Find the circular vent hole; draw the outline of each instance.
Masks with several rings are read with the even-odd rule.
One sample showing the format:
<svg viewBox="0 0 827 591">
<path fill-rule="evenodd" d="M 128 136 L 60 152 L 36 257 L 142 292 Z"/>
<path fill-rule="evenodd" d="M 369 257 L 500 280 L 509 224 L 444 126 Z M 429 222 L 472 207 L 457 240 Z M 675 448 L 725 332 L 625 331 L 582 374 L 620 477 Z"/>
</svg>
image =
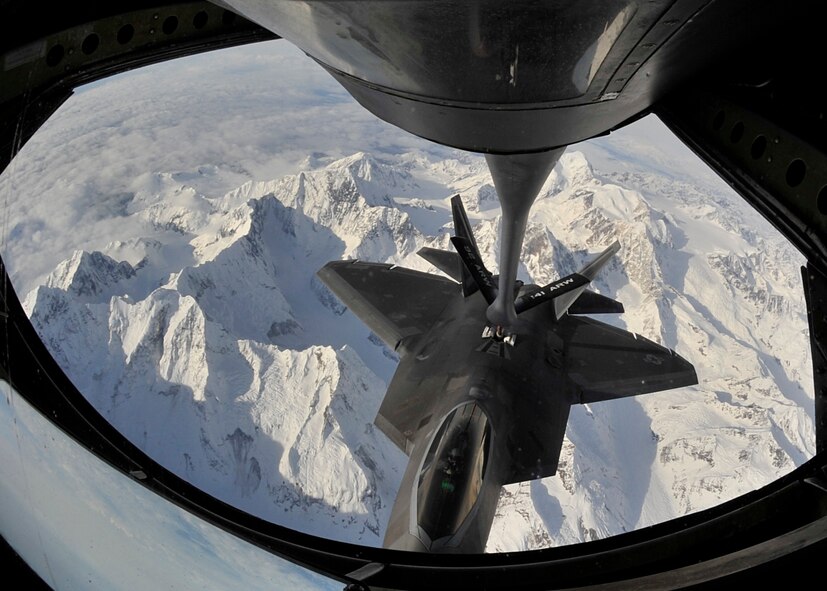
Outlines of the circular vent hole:
<svg viewBox="0 0 827 591">
<path fill-rule="evenodd" d="M 179 22 L 177 16 L 168 16 L 164 21 L 162 25 L 162 30 L 164 34 L 169 35 L 173 33 L 177 30 Z"/>
<path fill-rule="evenodd" d="M 65 52 L 64 47 L 59 44 L 52 47 L 48 52 L 46 58 L 46 62 L 48 66 L 53 67 L 59 64 L 62 60 L 64 56 Z"/>
<path fill-rule="evenodd" d="M 789 164 L 786 175 L 786 181 L 789 187 L 794 187 L 799 186 L 804 179 L 806 172 L 806 165 L 804 161 L 800 159 L 795 159 Z"/>
<path fill-rule="evenodd" d="M 119 44 L 125 44 L 132 40 L 134 33 L 134 27 L 130 24 L 124 24 L 119 30 L 117 34 L 117 40 Z"/>
<path fill-rule="evenodd" d="M 758 159 L 762 157 L 766 151 L 767 143 L 766 137 L 762 135 L 758 135 L 754 140 L 752 144 L 750 152 L 753 159 Z"/>
<path fill-rule="evenodd" d="M 200 11 L 193 17 L 193 26 L 197 29 L 202 29 L 207 24 L 208 20 L 208 15 L 206 11 Z"/>
<path fill-rule="evenodd" d="M 85 55 L 90 55 L 96 51 L 99 46 L 100 42 L 100 37 L 95 33 L 89 33 L 82 43 L 81 48 Z"/>
<path fill-rule="evenodd" d="M 817 198 L 817 206 L 820 213 L 827 216 L 827 184 L 819 191 Z"/>
</svg>

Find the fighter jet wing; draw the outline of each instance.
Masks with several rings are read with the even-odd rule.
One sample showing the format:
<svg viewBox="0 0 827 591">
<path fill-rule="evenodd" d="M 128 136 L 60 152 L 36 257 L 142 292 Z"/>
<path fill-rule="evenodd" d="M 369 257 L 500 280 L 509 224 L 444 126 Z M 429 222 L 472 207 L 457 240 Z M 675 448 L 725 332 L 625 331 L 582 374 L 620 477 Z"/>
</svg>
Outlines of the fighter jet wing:
<svg viewBox="0 0 827 591">
<path fill-rule="evenodd" d="M 694 366 L 671 350 L 633 333 L 588 318 L 568 317 L 574 324 L 565 355 L 569 378 L 574 381 L 579 391 L 579 403 L 590 403 L 698 384 Z"/>
<path fill-rule="evenodd" d="M 355 261 L 332 261 L 317 272 L 318 276 L 352 312 L 391 348 L 395 350 L 403 338 L 427 332 L 435 322 L 448 302 L 461 293 L 459 285 L 444 277 L 386 264 Z"/>
</svg>

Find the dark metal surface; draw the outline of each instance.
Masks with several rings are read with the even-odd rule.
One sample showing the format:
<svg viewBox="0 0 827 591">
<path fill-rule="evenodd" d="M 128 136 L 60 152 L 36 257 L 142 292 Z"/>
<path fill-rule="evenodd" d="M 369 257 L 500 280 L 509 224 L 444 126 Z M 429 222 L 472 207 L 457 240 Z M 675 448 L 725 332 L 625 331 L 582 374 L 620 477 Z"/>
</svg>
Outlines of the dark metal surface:
<svg viewBox="0 0 827 591">
<path fill-rule="evenodd" d="M 802 277 L 807 305 L 813 368 L 815 402 L 814 411 L 816 438 L 816 449 L 818 454 L 827 454 L 827 277 L 819 270 L 811 265 L 802 268 Z"/>
<path fill-rule="evenodd" d="M 401 588 L 584 588 L 590 585 L 627 589 L 728 588 L 741 584 L 762 584 L 768 576 L 819 574 L 826 545 L 822 524 L 827 508 L 824 491 L 810 482 L 824 482 L 824 451 L 793 472 L 766 487 L 712 509 L 635 532 L 577 546 L 501 556 L 437 556 L 377 550 L 330 542 L 267 524 L 214 500 L 157 466 L 111 429 L 56 367 L 21 311 L 5 274 L 2 287 L 4 340 L 0 344 L 3 377 L 13 376 L 14 385 L 51 420 L 96 455 L 124 474 L 137 469 L 148 474 L 141 484 L 186 507 L 195 514 L 265 548 L 326 572 L 346 575 L 366 565 L 386 565 L 364 577 L 371 585 Z M 468 129 L 470 147 L 481 149 L 490 133 L 507 139 L 506 150 L 518 149 L 527 137 L 543 146 L 553 140 L 543 130 L 554 129 L 571 142 L 605 132 L 645 113 L 648 105 L 659 111 L 689 144 L 703 156 L 707 137 L 679 132 L 691 127 L 692 112 L 670 107 L 701 86 L 713 96 L 732 96 L 733 88 L 743 91 L 736 101 L 771 124 L 793 132 L 792 146 L 802 140 L 817 150 L 819 159 L 827 155 L 821 40 L 824 8 L 810 2 L 714 2 L 699 11 L 694 3 L 676 2 L 671 10 L 686 11 L 673 22 L 650 29 L 624 61 L 632 74 L 627 82 L 619 72 L 606 89 L 625 96 L 579 108 L 566 105 L 552 111 L 532 130 L 514 123 L 509 112 L 493 112 L 482 130 L 476 111 L 425 103 L 400 95 L 390 102 L 380 100 L 383 94 L 362 84 L 353 94 L 382 118 L 405 120 L 404 112 L 418 111 L 418 118 L 410 122 L 410 130 L 426 137 L 438 136 L 450 114 L 449 129 Z M 159 1 L 110 2 L 80 1 L 64 5 L 17 0 L 0 1 L 0 54 L 23 50 L 31 42 L 86 23 L 101 23 L 134 10 L 177 7 L 178 3 Z M 826 269 L 823 244 L 827 240 L 816 195 L 816 215 L 799 214 L 795 194 L 757 190 L 763 172 L 731 160 L 706 159 L 725 179 L 744 178 L 733 186 L 782 230 L 817 269 Z M 47 88 L 18 88 L 0 106 L 3 169 L 27 138 L 70 93 L 73 78 L 57 68 Z M 146 61 L 157 61 L 199 50 L 183 46 L 194 32 L 181 37 L 181 52 L 162 52 L 158 46 L 145 46 Z M 827 287 L 820 281 L 810 283 L 810 314 L 822 314 Z M 113 53 L 107 72 L 114 73 L 138 65 L 130 51 Z M 823 380 L 816 376 L 816 391 L 823 410 Z M 762 191 L 776 207 L 764 209 Z M 258 29 L 253 38 L 270 38 L 270 34 Z M 8 69 L 0 73 L 5 90 Z M 703 97 L 692 108 L 705 109 Z"/>
<path fill-rule="evenodd" d="M 769 26 L 786 17 L 780 3 L 696 0 L 636 2 L 498 1 L 413 0 L 386 2 L 359 1 L 225 0 L 243 15 L 290 40 L 324 65 L 360 103 L 377 116 L 412 133 L 443 144 L 478 152 L 511 153 L 539 151 L 568 145 L 602 133 L 633 117 L 715 58 L 748 39 L 758 38 Z"/>
<path fill-rule="evenodd" d="M 811 262 L 823 268 L 827 257 L 827 246 L 823 238 L 827 232 L 827 154 L 779 122 L 768 119 L 730 92 L 718 93 L 704 89 L 692 89 L 659 106 L 658 115 L 683 141 L 716 170 L 759 211 L 803 252 L 811 253 Z"/>
<path fill-rule="evenodd" d="M 357 317 L 400 354 L 400 360 L 374 423 L 410 457 L 392 510 L 383 545 L 387 548 L 421 552 L 484 553 L 502 485 L 551 476 L 556 473 L 571 405 L 597 402 L 696 384 L 698 380 L 692 365 L 670 350 L 632 333 L 591 319 L 556 313 L 556 299 L 546 298 L 541 306 L 525 309 L 520 316 L 521 329 L 514 345 L 494 336 L 482 336 L 491 308 L 484 287 L 467 295 L 459 284 L 438 276 L 383 264 L 334 260 L 319 271 L 319 277 Z M 564 312 L 574 303 L 589 282 L 620 247 L 616 242 L 581 271 L 582 285 L 571 292 L 558 291 L 557 299 L 565 299 Z M 452 199 L 455 232 L 466 233 L 464 244 L 474 243 L 460 199 Z M 514 281 L 497 294 L 514 312 Z M 540 292 L 535 285 L 521 286 L 521 295 Z M 528 177 L 536 184 L 546 178 Z"/>
<path fill-rule="evenodd" d="M 401 0 L 390 2 L 352 0 L 338 1 L 224 0 L 239 13 L 280 34 L 332 70 L 357 80 L 360 84 L 429 102 L 461 106 L 482 103 L 512 108 L 515 104 L 538 105 L 561 101 L 578 104 L 597 100 L 628 53 L 636 46 L 642 34 L 649 30 L 672 4 L 671 0 L 657 0 L 643 4 L 627 0 L 612 0 L 596 3 L 520 0 L 504 3 L 497 0 L 470 2 L 451 0 Z"/>
</svg>

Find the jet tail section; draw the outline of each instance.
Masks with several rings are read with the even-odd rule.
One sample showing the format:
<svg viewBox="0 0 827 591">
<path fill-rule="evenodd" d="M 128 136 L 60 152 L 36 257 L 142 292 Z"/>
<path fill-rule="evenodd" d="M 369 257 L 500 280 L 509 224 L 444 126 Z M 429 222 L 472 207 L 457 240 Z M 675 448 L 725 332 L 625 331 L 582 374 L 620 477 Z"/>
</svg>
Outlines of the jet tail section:
<svg viewBox="0 0 827 591">
<path fill-rule="evenodd" d="M 579 271 L 522 295 L 514 300 L 514 311 L 519 314 L 548 301 L 554 302 L 555 315 L 558 320 L 566 313 L 585 314 L 623 313 L 623 306 L 619 302 L 587 290 L 589 284 L 610 259 L 620 248 L 619 241 L 615 242 Z M 489 304 L 495 302 L 499 292 L 496 279 L 485 267 L 471 229 L 470 224 L 459 194 L 451 198 L 452 211 L 455 234 L 450 240 L 457 252 L 456 258 L 447 252 L 429 248 L 422 248 L 418 254 L 463 284 L 463 294 L 467 297 L 479 289 Z"/>
<path fill-rule="evenodd" d="M 497 289 L 496 284 L 492 275 L 483 264 L 479 253 L 473 241 L 464 237 L 454 236 L 451 241 L 463 262 L 463 274 L 467 273 L 470 277 L 472 282 L 481 292 L 490 305 L 497 297 Z M 463 287 L 464 295 L 469 295 L 465 289 L 465 276 L 463 276 Z M 472 289 L 470 293 L 474 293 Z"/>
<path fill-rule="evenodd" d="M 586 287 L 596 276 L 599 271 L 620 248 L 619 241 L 615 242 L 579 271 L 519 297 L 515 302 L 515 308 L 518 314 L 549 300 L 553 300 L 555 315 L 558 320 L 577 302 L 586 291 Z M 587 296 L 583 306 L 614 313 L 619 305 L 622 313 L 622 305 L 607 298 L 598 305 L 594 296 L 603 297 L 590 292 L 592 296 Z M 593 311 L 589 313 L 604 313 Z M 593 305 L 586 306 L 587 302 Z"/>
<path fill-rule="evenodd" d="M 618 252 L 620 248 L 620 243 L 616 241 L 582 269 L 578 274 L 586 278 L 590 282 L 596 277 L 598 272 L 602 269 L 612 256 Z M 573 290 L 554 299 L 555 314 L 558 319 L 569 310 L 570 306 L 581 296 L 585 289 L 585 284 L 583 287 Z"/>
<path fill-rule="evenodd" d="M 364 323 L 389 347 L 395 350 L 403 339 L 428 332 L 439 317 L 443 309 L 453 298 L 458 297 L 456 283 L 444 277 L 386 264 L 355 261 L 331 261 L 317 272 L 319 279 Z"/>
<path fill-rule="evenodd" d="M 451 200 L 451 204 L 455 235 L 451 240 L 457 250 L 462 261 L 460 270 L 463 295 L 467 297 L 483 286 L 480 282 L 494 286 L 492 275 L 484 266 L 465 210 L 459 195 L 455 195 Z M 484 294 L 488 301 L 491 294 L 489 289 Z M 478 273 L 472 272 L 472 268 L 478 269 Z M 494 288 L 494 298 L 496 295 L 496 288 Z"/>
</svg>

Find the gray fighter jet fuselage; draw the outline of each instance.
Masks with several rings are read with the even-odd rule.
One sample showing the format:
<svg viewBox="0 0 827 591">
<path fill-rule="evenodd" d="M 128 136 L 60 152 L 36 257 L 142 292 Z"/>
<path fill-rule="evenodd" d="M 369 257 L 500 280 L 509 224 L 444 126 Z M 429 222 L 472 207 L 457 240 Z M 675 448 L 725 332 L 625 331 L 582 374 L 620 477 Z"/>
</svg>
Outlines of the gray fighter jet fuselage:
<svg viewBox="0 0 827 591">
<path fill-rule="evenodd" d="M 490 275 L 481 260 L 459 197 L 453 199 L 456 253 L 426 248 L 418 253 L 452 278 L 385 264 L 334 260 L 319 271 L 320 279 L 401 358 L 374 423 L 410 457 L 386 530 L 384 546 L 389 548 L 444 553 L 483 553 L 503 485 L 555 475 L 571 406 L 668 389 L 698 383 L 693 366 L 671 350 L 632 333 L 582 315 L 622 313 L 622 304 L 586 288 L 621 246 L 616 242 L 579 271 L 542 287 L 516 282 L 507 298 L 518 316 L 507 333 L 491 323 L 486 312 L 498 295 L 496 278 Z"/>
<path fill-rule="evenodd" d="M 386 413 L 420 415 L 417 432 L 394 433 L 394 441 L 410 451 L 410 461 L 399 490 L 385 538 L 385 546 L 406 550 L 456 552 L 483 552 L 486 543 L 502 485 L 555 473 L 571 404 L 576 402 L 576 388 L 567 382 L 563 369 L 563 345 L 576 325 L 566 320 L 554 323 L 548 309 L 540 307 L 526 313 L 529 330 L 522 332 L 515 347 L 492 337 L 484 338 L 486 302 L 478 292 L 466 299 L 458 292 L 429 332 L 400 342 L 400 363 L 389 388 L 389 401 L 401 401 L 395 408 L 386 409 Z M 539 432 L 524 427 L 529 416 L 533 426 L 543 425 Z M 385 432 L 394 432 L 393 424 L 378 421 Z"/>
</svg>

